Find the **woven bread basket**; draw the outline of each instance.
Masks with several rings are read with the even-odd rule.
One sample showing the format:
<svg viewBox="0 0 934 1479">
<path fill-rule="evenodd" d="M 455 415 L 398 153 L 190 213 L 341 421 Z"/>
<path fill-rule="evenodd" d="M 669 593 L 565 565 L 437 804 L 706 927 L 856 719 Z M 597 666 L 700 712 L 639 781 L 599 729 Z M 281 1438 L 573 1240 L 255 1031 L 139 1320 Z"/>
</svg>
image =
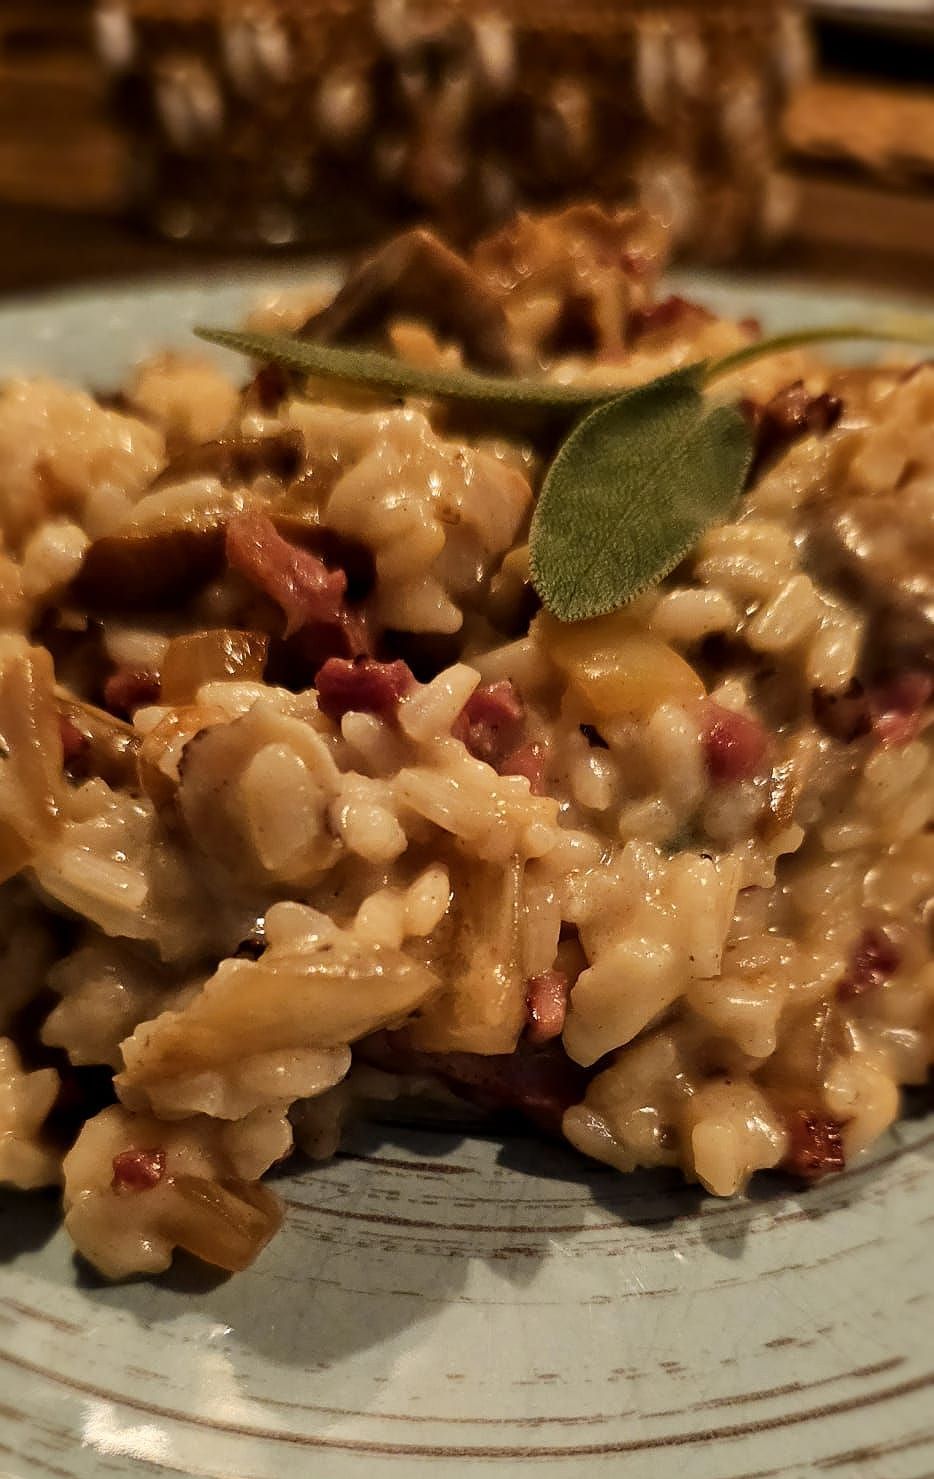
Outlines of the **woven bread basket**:
<svg viewBox="0 0 934 1479">
<path fill-rule="evenodd" d="M 551 204 L 570 198 L 641 199 L 669 222 L 676 243 L 702 257 L 724 257 L 780 231 L 789 213 L 789 191 L 779 169 L 780 122 L 790 94 L 808 70 L 804 32 L 794 8 L 781 0 L 684 0 L 678 5 L 631 0 L 307 0 L 97 0 L 97 45 L 112 78 L 114 103 L 133 140 L 133 199 L 162 232 L 173 236 L 230 240 L 342 244 L 367 239 L 410 220 L 432 220 L 455 238 L 470 237 L 523 205 Z"/>
</svg>

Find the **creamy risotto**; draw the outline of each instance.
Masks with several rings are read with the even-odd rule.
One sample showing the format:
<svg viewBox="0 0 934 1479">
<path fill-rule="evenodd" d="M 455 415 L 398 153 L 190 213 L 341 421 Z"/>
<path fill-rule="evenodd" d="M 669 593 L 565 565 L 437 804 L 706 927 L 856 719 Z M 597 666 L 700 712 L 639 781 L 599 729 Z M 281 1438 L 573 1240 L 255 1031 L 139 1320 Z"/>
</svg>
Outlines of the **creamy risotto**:
<svg viewBox="0 0 934 1479">
<path fill-rule="evenodd" d="M 262 1173 L 294 1151 L 331 1155 L 349 1111 L 434 1084 L 488 1109 L 522 1114 L 618 1171 L 670 1165 L 724 1197 L 772 1167 L 807 1180 L 845 1167 L 898 1116 L 900 1086 L 925 1081 L 934 1042 L 932 681 L 934 658 L 934 366 L 841 370 L 800 349 L 738 368 L 714 393 L 742 405 L 755 434 L 756 459 L 736 516 L 713 526 L 667 578 L 610 615 L 564 624 L 539 606 L 529 575 L 529 518 L 554 446 L 532 426 L 504 433 L 476 408 L 383 395 L 261 367 L 244 389 L 197 352 L 154 358 L 107 398 L 42 379 L 8 381 L 0 400 L 0 1178 L 21 1188 L 61 1185 L 66 1225 L 80 1252 L 109 1277 L 164 1270 L 178 1247 L 225 1269 L 245 1268 L 278 1227 L 282 1212 Z M 372 342 L 405 362 L 624 387 L 755 341 L 758 328 L 658 294 L 663 244 L 645 218 L 579 207 L 558 217 L 519 220 L 461 260 L 424 235 L 397 241 L 324 306 L 296 293 L 261 306 L 254 323 L 320 341 Z"/>
</svg>

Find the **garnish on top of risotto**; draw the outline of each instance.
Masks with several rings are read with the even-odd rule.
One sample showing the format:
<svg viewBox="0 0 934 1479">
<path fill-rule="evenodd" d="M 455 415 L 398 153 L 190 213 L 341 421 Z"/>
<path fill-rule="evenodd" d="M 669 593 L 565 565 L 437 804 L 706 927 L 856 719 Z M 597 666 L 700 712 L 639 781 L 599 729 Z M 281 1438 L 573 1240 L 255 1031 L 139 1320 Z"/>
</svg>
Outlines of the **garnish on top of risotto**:
<svg viewBox="0 0 934 1479">
<path fill-rule="evenodd" d="M 462 259 L 423 234 L 397 243 L 362 268 L 328 306 L 291 294 L 259 309 L 250 328 L 279 344 L 243 389 L 199 355 L 164 355 L 138 368 L 119 395 L 101 398 L 40 378 L 0 388 L 0 1032 L 0 1178 L 22 1187 L 62 1183 L 66 1224 L 79 1250 L 109 1277 L 163 1270 L 179 1247 L 225 1269 L 246 1268 L 281 1223 L 280 1202 L 259 1178 L 297 1145 L 315 1157 L 334 1151 L 344 1117 L 417 1081 L 440 1084 L 484 1108 L 521 1114 L 620 1171 L 669 1164 L 723 1196 L 772 1167 L 809 1179 L 842 1168 L 897 1117 L 900 1085 L 924 1081 L 934 1048 L 932 696 L 934 685 L 934 366 L 835 369 L 805 344 L 761 346 L 756 324 L 729 322 L 657 289 L 664 258 L 656 227 L 639 214 L 580 207 L 549 218 L 522 217 Z"/>
</svg>

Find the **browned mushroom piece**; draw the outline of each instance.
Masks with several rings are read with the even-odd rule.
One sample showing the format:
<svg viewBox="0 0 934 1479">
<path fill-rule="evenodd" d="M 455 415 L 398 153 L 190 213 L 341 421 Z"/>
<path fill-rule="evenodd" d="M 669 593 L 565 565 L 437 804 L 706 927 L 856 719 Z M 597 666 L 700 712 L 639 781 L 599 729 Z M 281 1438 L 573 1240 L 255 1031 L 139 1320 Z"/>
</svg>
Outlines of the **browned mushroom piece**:
<svg viewBox="0 0 934 1479">
<path fill-rule="evenodd" d="M 485 370 L 506 372 L 513 368 L 507 319 L 500 294 L 477 270 L 427 229 L 414 229 L 393 240 L 381 252 L 363 262 L 328 306 L 308 319 L 300 331 L 300 337 L 326 342 L 367 340 L 378 334 L 393 316 L 414 317 L 425 321 L 442 336 L 460 342 L 468 361 Z"/>
<path fill-rule="evenodd" d="M 831 392 L 811 394 L 800 379 L 780 389 L 764 405 L 749 399 L 743 402 L 741 408 L 747 416 L 754 434 L 753 477 L 775 461 L 794 443 L 808 435 L 819 435 L 833 429 L 844 411 L 841 397 Z"/>
<path fill-rule="evenodd" d="M 556 316 L 541 347 L 548 352 L 585 352 L 622 353 L 625 348 L 627 326 L 631 312 L 646 309 L 665 261 L 664 233 L 654 220 L 642 212 L 629 209 L 610 211 L 593 204 L 580 204 L 550 215 L 519 215 L 508 226 L 478 243 L 471 258 L 479 274 L 502 295 L 508 295 L 511 316 L 515 319 L 525 295 L 537 300 L 547 296 L 556 299 Z M 540 305 L 536 311 L 536 321 L 541 319 Z"/>
<path fill-rule="evenodd" d="M 866 606 L 871 616 L 869 636 L 872 665 L 887 674 L 913 666 L 934 666 L 934 528 L 918 507 L 917 515 L 899 487 L 881 493 L 854 491 L 821 503 L 812 509 L 811 558 L 821 575 Z"/>
<path fill-rule="evenodd" d="M 455 854 L 450 864 L 453 898 L 447 921 L 448 936 L 443 947 L 448 953 L 444 990 L 428 1004 L 408 1030 L 410 1046 L 430 1053 L 507 1054 L 514 1051 L 526 1021 L 525 978 L 520 957 L 522 860 L 514 856 L 507 864 L 483 863 L 469 865 Z"/>
<path fill-rule="evenodd" d="M 51 656 L 46 649 L 11 646 L 0 665 L 0 882 L 6 882 L 37 857 L 46 844 L 54 840 L 60 828 L 63 775 L 63 744 L 54 695 L 54 674 Z"/>
<path fill-rule="evenodd" d="M 214 476 L 226 487 L 241 487 L 252 484 L 260 477 L 267 476 L 288 483 L 298 477 L 304 465 L 304 444 L 300 432 L 292 430 L 282 430 L 268 436 L 247 436 L 227 437 L 187 447 L 175 455 L 151 485 L 154 490 L 194 477 Z"/>
<path fill-rule="evenodd" d="M 535 215 L 520 213 L 506 226 L 477 242 L 471 260 L 480 272 L 507 290 L 521 284 L 531 273 L 543 273 L 546 257 L 553 275 L 562 275 L 570 264 L 579 263 L 585 257 L 606 267 L 623 267 L 636 276 L 648 271 L 653 277 L 657 269 L 661 235 L 654 230 L 651 219 L 640 211 L 624 208 L 611 211 L 593 203 L 573 205 L 555 213 Z"/>
<path fill-rule="evenodd" d="M 890 676 L 894 671 L 934 665 L 934 530 L 924 489 L 912 478 L 914 467 L 908 462 L 901 476 L 882 488 L 869 488 L 850 472 L 834 479 L 832 490 L 823 491 L 806 506 L 809 559 L 819 578 L 833 585 L 868 612 L 867 653 L 870 676 Z M 857 431 L 873 424 L 879 394 L 893 390 L 913 372 L 900 367 L 847 367 L 834 372 L 827 389 L 843 403 L 840 432 Z"/>
<path fill-rule="evenodd" d="M 539 1047 L 523 1040 L 512 1054 L 491 1054 L 464 1052 L 428 1052 L 412 1047 L 410 1029 L 403 1030 L 377 1033 L 355 1045 L 354 1058 L 388 1072 L 436 1080 L 486 1114 L 520 1115 L 551 1134 L 560 1134 L 562 1116 L 570 1106 L 581 1101 L 586 1089 L 587 1073 L 569 1059 L 560 1044 L 551 1041 Z"/>
<path fill-rule="evenodd" d="M 138 785 L 137 762 L 140 746 L 140 736 L 129 724 L 100 708 L 76 697 L 59 686 L 55 695 L 60 721 L 71 729 L 84 743 L 79 750 L 73 738 L 72 748 L 82 773 L 99 777 L 111 785 L 136 789 Z"/>
<path fill-rule="evenodd" d="M 224 559 L 223 523 L 200 525 L 182 523 L 146 529 L 132 529 L 98 538 L 88 547 L 81 567 L 70 588 L 70 599 L 92 611 L 139 610 L 179 603 L 222 571 Z"/>
</svg>

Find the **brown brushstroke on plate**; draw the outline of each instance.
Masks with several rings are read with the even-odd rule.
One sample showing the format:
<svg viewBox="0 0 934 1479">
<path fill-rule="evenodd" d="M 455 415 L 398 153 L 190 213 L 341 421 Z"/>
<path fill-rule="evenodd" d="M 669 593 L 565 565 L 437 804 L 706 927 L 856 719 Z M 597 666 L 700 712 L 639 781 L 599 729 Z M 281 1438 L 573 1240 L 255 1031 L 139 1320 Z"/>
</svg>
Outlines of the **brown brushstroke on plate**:
<svg viewBox="0 0 934 1479">
<path fill-rule="evenodd" d="M 798 1412 L 715 1428 L 600 1444 L 541 1446 L 464 1445 L 391 1443 L 288 1432 L 284 1430 L 223 1423 L 202 1415 L 183 1412 L 104 1389 L 58 1373 L 7 1352 L 0 1352 L 0 1364 L 10 1365 L 72 1391 L 153 1417 L 232 1436 L 284 1444 L 288 1446 L 387 1457 L 486 1459 L 582 1458 L 618 1455 L 717 1442 L 773 1431 L 835 1416 L 853 1413 L 934 1387 L 934 1370 L 883 1390 Z"/>
</svg>

